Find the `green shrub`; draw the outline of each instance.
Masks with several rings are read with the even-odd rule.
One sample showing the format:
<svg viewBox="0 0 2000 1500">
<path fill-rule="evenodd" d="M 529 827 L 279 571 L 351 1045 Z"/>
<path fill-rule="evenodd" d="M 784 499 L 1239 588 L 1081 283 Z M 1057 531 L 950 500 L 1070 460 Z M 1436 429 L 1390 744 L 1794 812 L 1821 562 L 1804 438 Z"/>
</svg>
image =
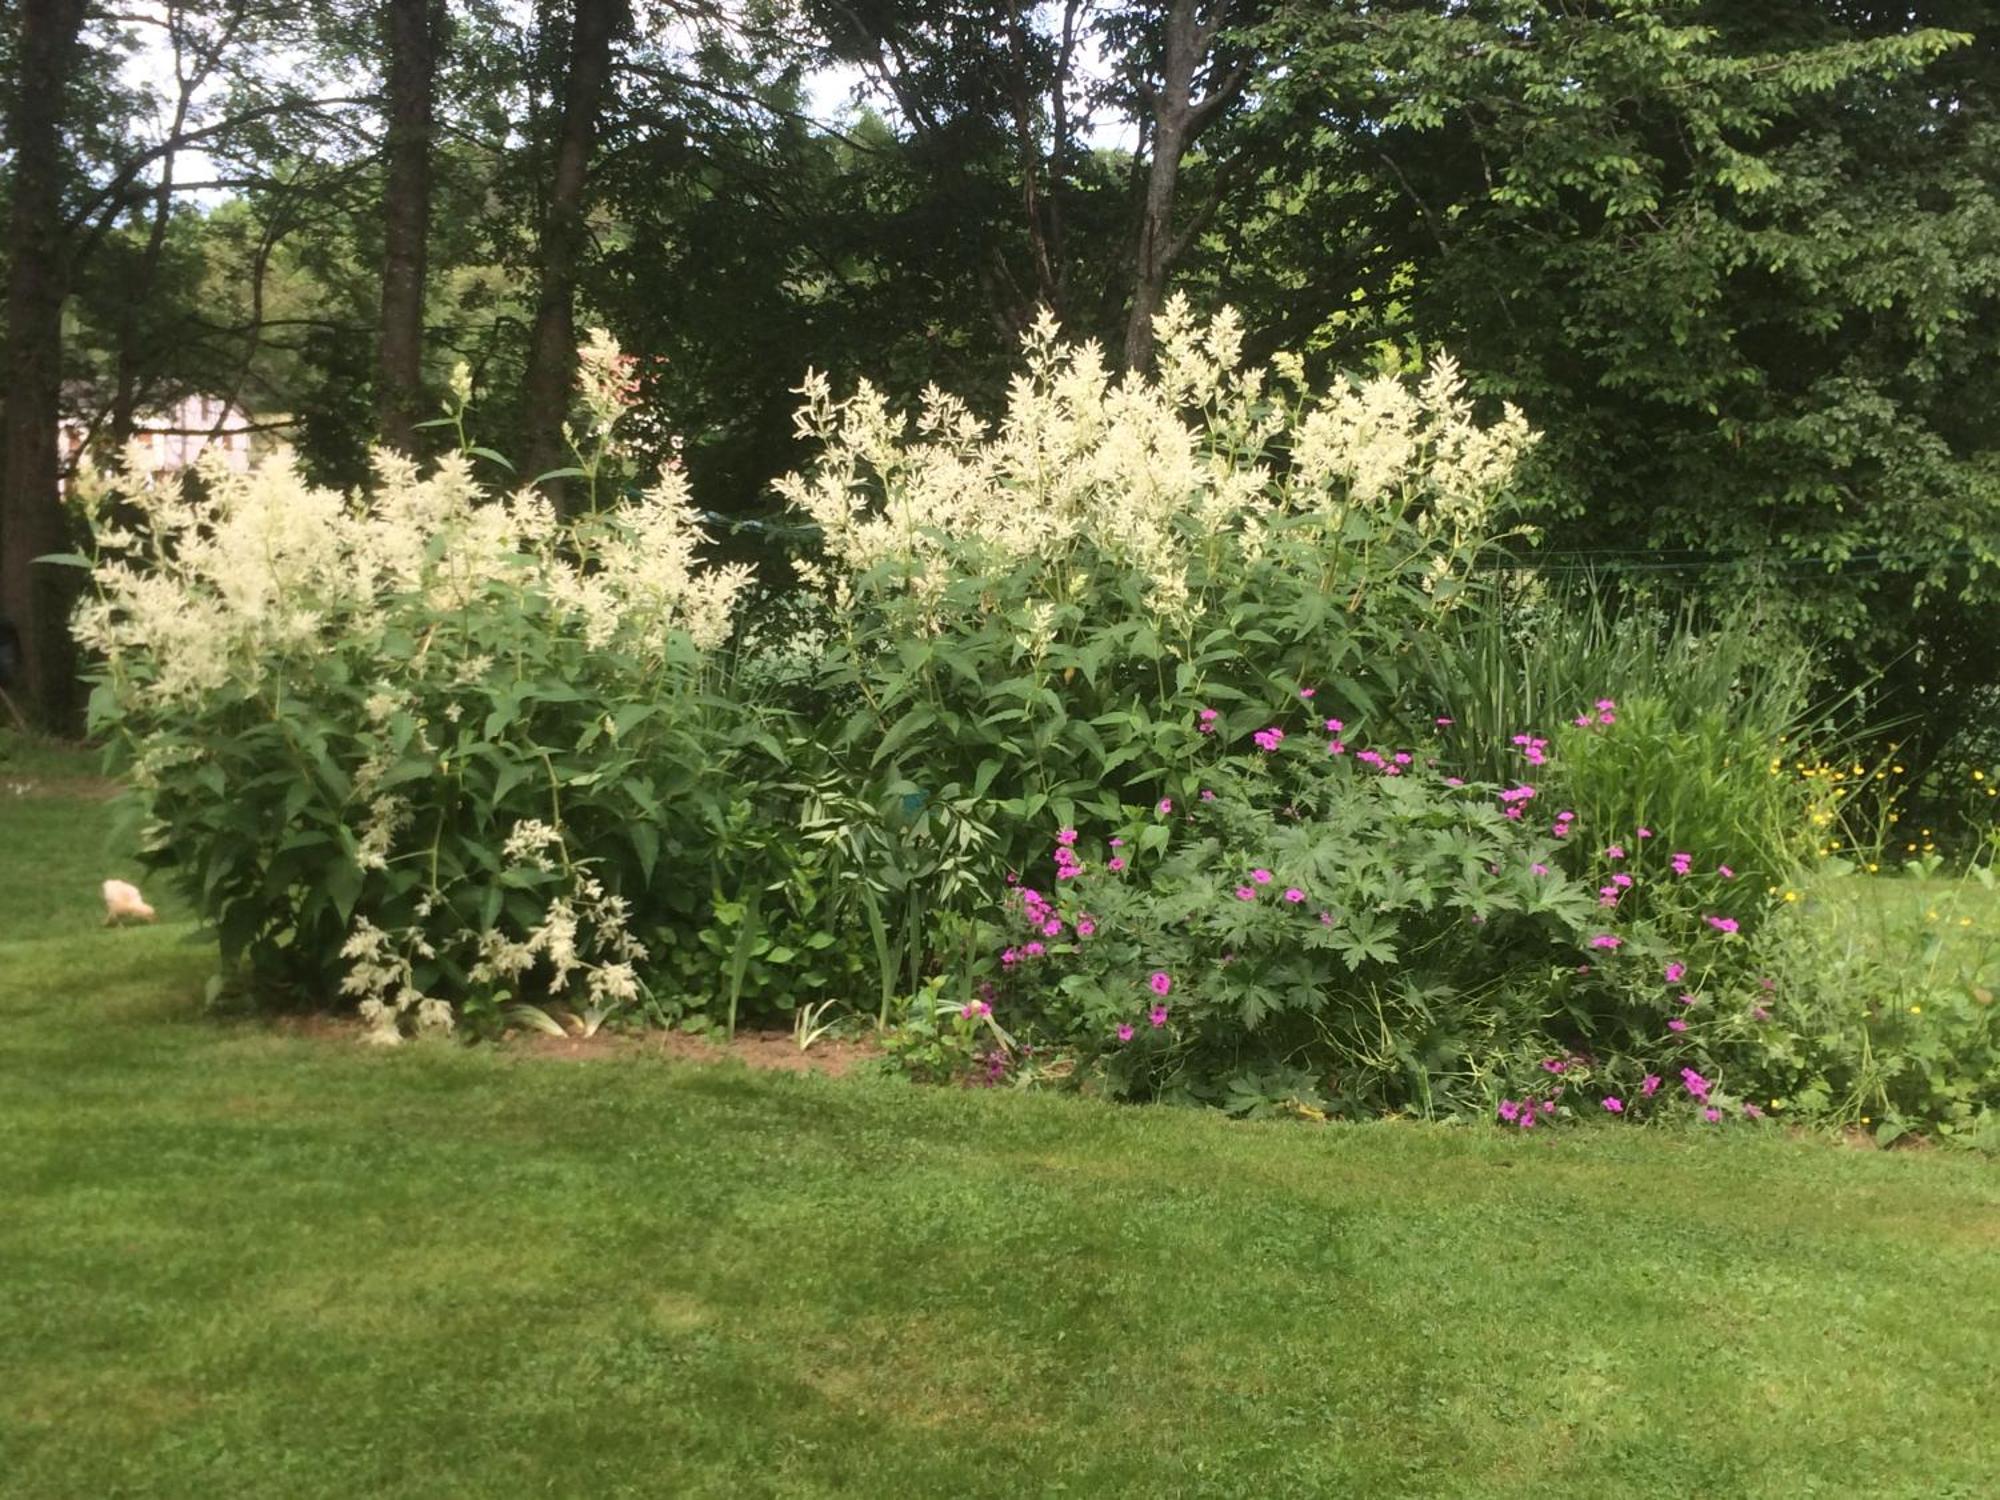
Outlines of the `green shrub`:
<svg viewBox="0 0 2000 1500">
<path fill-rule="evenodd" d="M 1362 725 L 1388 715 L 1402 683 L 1395 663 L 1406 641 L 1459 604 L 1472 563 L 1505 524 L 1505 480 L 1533 436 L 1511 408 L 1494 425 L 1479 425 L 1452 365 L 1442 360 L 1416 389 L 1387 378 L 1311 396 L 1282 361 L 1283 378 L 1237 366 L 1241 331 L 1226 312 L 1204 328 L 1176 300 L 1160 318 L 1158 377 L 1113 376 L 1096 347 L 1063 345 L 1048 319 L 1034 329 L 1005 413 L 991 431 L 954 399 L 931 390 L 912 429 L 866 384 L 844 401 L 810 377 L 799 427 L 822 446 L 812 467 L 779 487 L 821 536 L 818 554 L 800 565 L 833 622 L 822 683 L 832 705 L 823 738 L 857 782 L 907 787 L 915 800 L 971 799 L 974 821 L 994 832 L 984 874 L 1022 868 L 1051 823 L 1113 822 L 1125 804 L 1194 795 L 1194 715 L 1213 707 L 1224 735 L 1250 732 L 1261 704 L 1321 683 L 1324 710 Z"/>
<path fill-rule="evenodd" d="M 306 485 L 283 459 L 238 476 L 211 468 L 200 488 L 122 480 L 91 498 L 97 593 L 79 612 L 78 638 L 99 657 L 91 721 L 138 792 L 149 860 L 167 870 L 265 991 L 284 986 L 318 1003 L 343 990 L 387 1036 L 404 1024 L 450 1026 L 454 1015 L 554 995 L 594 1022 L 643 1000 L 646 963 L 712 927 L 718 897 L 735 893 L 732 832 L 746 820 L 744 788 L 770 787 L 783 750 L 756 712 L 721 695 L 707 654 L 727 637 L 741 570 L 704 568 L 694 558 L 701 536 L 675 474 L 635 503 L 567 526 L 533 493 L 490 502 L 457 457 L 422 479 L 405 460 L 383 455 L 374 491 L 357 501 Z"/>
</svg>

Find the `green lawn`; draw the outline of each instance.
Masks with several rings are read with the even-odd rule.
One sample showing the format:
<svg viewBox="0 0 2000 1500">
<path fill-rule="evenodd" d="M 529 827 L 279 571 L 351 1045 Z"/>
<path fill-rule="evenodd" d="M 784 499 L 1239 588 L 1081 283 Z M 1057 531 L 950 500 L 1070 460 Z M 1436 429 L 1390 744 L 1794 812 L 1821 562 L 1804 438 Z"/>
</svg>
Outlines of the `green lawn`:
<svg viewBox="0 0 2000 1500">
<path fill-rule="evenodd" d="M 996 1496 L 1985 1495 L 2000 1467 L 2000 1169 L 1972 1155 L 1844 1150 L 1745 1130 L 1713 1139 L 1608 1128 L 1568 1133 L 1232 1124 L 1206 1115 L 619 1059 L 572 1064 L 446 1044 L 382 1052 L 200 1014 L 209 957 L 184 923 L 112 933 L 96 927 L 95 881 L 117 870 L 104 806 L 67 796 L 10 796 L 0 761 L 0 1377 L 0 1492 L 10 1496 L 992 1495 Z"/>
</svg>

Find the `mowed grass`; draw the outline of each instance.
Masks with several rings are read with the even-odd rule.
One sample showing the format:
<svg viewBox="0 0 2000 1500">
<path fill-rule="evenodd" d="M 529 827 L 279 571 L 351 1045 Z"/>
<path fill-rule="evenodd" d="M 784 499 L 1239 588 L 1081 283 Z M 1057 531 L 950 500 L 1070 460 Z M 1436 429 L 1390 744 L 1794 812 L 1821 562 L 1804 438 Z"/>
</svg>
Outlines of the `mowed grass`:
<svg viewBox="0 0 2000 1500">
<path fill-rule="evenodd" d="M 2000 1470 L 2000 1176 L 1989 1160 L 1943 1152 L 1865 1152 L 1746 1130 L 1709 1138 L 1609 1128 L 1521 1137 L 1478 1129 L 1241 1125 L 1190 1113 L 621 1059 L 571 1063 L 446 1044 L 388 1052 L 201 1013 L 211 957 L 184 921 L 111 933 L 97 927 L 95 884 L 116 852 L 99 802 L 0 796 L 0 1494 L 11 1496 L 991 1495 L 995 1496 L 1982 1495 Z"/>
</svg>

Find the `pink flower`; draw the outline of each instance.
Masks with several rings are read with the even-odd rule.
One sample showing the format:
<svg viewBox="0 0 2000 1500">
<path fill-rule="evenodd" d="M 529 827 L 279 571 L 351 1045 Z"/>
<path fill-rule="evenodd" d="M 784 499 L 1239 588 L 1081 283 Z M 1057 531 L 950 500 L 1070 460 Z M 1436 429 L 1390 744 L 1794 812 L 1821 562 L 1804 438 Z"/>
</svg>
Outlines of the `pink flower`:
<svg viewBox="0 0 2000 1500">
<path fill-rule="evenodd" d="M 1078 835 L 1076 829 L 1071 827 L 1060 830 L 1056 836 L 1057 844 L 1066 848 L 1075 844 Z"/>
<path fill-rule="evenodd" d="M 1407 752 L 1396 752 L 1392 758 L 1397 765 L 1406 767 L 1412 764 L 1413 756 Z"/>
<path fill-rule="evenodd" d="M 1711 1082 L 1691 1068 L 1685 1068 L 1680 1071 L 1686 1091 L 1696 1099 L 1706 1100 L 1707 1095 Z"/>
<path fill-rule="evenodd" d="M 1653 831 L 1649 828 L 1642 826 L 1636 830 L 1636 837 L 1642 840 L 1653 838 Z"/>
<path fill-rule="evenodd" d="M 1610 879 L 1610 884 L 1614 887 L 1620 889 L 1628 889 L 1635 883 L 1632 876 L 1621 872 L 1613 874 Z"/>
<path fill-rule="evenodd" d="M 1032 958 L 1042 956 L 1046 951 L 1044 946 L 1038 939 L 1025 944 L 1021 952 L 1026 956 Z"/>
<path fill-rule="evenodd" d="M 1733 934 L 1739 931 L 1739 924 L 1736 919 L 1724 916 L 1709 915 L 1705 919 L 1708 924 L 1720 932 L 1727 934 Z"/>
<path fill-rule="evenodd" d="M 1544 1071 L 1554 1074 L 1559 1074 L 1563 1072 L 1567 1065 L 1563 1059 L 1552 1058 L 1542 1060 L 1540 1065 Z"/>
<path fill-rule="evenodd" d="M 1591 716 L 1586 713 L 1577 716 L 1573 721 L 1576 727 L 1583 728 L 1587 728 L 1591 726 L 1592 722 Z"/>
<path fill-rule="evenodd" d="M 1611 845 L 1605 851 L 1605 857 L 1612 861 L 1620 861 L 1626 858 L 1626 851 L 1622 845 Z"/>
<path fill-rule="evenodd" d="M 1770 1018 L 1770 1011 L 1762 1005 L 1753 1007 L 1751 1012 L 1752 1018 L 1759 1022 L 1767 1022 Z"/>
<path fill-rule="evenodd" d="M 1615 700 L 1605 698 L 1596 700 L 1594 706 L 1599 712 L 1611 711 L 1616 709 Z"/>
<path fill-rule="evenodd" d="M 1515 1123 L 1521 1111 L 1521 1106 L 1511 1099 L 1502 1099 L 1498 1106 L 1498 1115 L 1501 1120 L 1508 1123 Z"/>
<path fill-rule="evenodd" d="M 1324 721 L 1325 731 L 1330 734 L 1338 735 L 1344 731 L 1344 722 L 1336 718 L 1330 718 Z"/>
<path fill-rule="evenodd" d="M 1171 813 L 1173 809 L 1173 804 L 1170 798 L 1162 798 L 1158 803 L 1156 809 L 1157 813 L 1163 816 Z"/>
<path fill-rule="evenodd" d="M 1306 898 L 1306 892 L 1296 887 L 1289 887 L 1284 893 L 1284 898 L 1287 902 L 1295 904 L 1304 902 Z"/>
<path fill-rule="evenodd" d="M 1614 951 L 1623 945 L 1624 939 L 1610 934 L 1599 934 L 1592 937 L 1589 941 L 1589 946 L 1610 951 Z"/>
<path fill-rule="evenodd" d="M 1083 916 L 1076 922 L 1075 931 L 1079 938 L 1089 938 L 1094 936 L 1096 929 L 1094 921 L 1089 916 Z"/>
<path fill-rule="evenodd" d="M 1327 911 L 1322 911 L 1319 915 L 1319 921 L 1322 926 L 1331 927 L 1334 925 L 1334 919 L 1331 913 Z"/>
<path fill-rule="evenodd" d="M 1119 872 L 1127 868 L 1127 863 L 1123 857 L 1115 856 L 1107 860 L 1107 868 L 1113 872 Z"/>
<path fill-rule="evenodd" d="M 1274 877 L 1268 869 L 1257 868 L 1251 872 L 1251 880 L 1259 886 L 1271 883 Z"/>
<path fill-rule="evenodd" d="M 1685 1032 L 1688 1028 L 1688 1023 L 1684 1018 L 1674 1017 L 1667 1022 L 1668 1029 L 1676 1033 Z"/>
<path fill-rule="evenodd" d="M 1731 867 L 1725 864 L 1719 864 L 1717 871 L 1718 875 L 1724 879 L 1731 879 L 1735 878 L 1735 873 Z"/>
<path fill-rule="evenodd" d="M 1702 1111 L 1704 1119 L 1710 1123 L 1720 1122 L 1721 1114 L 1719 1109 L 1710 1106 Z"/>
<path fill-rule="evenodd" d="M 1149 986 L 1155 994 L 1163 997 L 1169 994 L 1172 988 L 1172 978 L 1166 971 L 1155 971 L 1150 976 L 1148 982 Z"/>
<path fill-rule="evenodd" d="M 1668 964 L 1664 971 L 1665 982 L 1670 984 L 1679 983 L 1686 973 L 1685 965 L 1676 961 Z"/>
<path fill-rule="evenodd" d="M 1662 1080 L 1659 1075 L 1647 1074 L 1642 1081 L 1642 1097 L 1650 1098 L 1659 1088 Z"/>
<path fill-rule="evenodd" d="M 1114 836 L 1108 840 L 1109 846 L 1114 848 L 1123 846 L 1125 841 L 1122 837 Z"/>
<path fill-rule="evenodd" d="M 1207 789 L 1203 789 L 1200 793 L 1200 800 L 1204 802 L 1213 802 L 1216 798 L 1216 794 L 1213 790 Z"/>
<path fill-rule="evenodd" d="M 1131 1041 L 1135 1033 L 1134 1027 L 1128 1023 L 1121 1023 L 1116 1029 L 1117 1038 L 1123 1044 Z"/>
<path fill-rule="evenodd" d="M 1747 1102 L 1742 1105 L 1742 1112 L 1747 1119 L 1758 1119 L 1764 1117 L 1764 1111 L 1758 1106 Z"/>
<path fill-rule="evenodd" d="M 1678 998 L 1678 1003 L 1685 1007 L 1691 1007 L 1698 1003 L 1698 997 L 1692 993 L 1683 993 Z"/>
<path fill-rule="evenodd" d="M 1168 1014 L 1168 1008 L 1163 1004 L 1155 1004 L 1148 1013 L 1150 1023 L 1155 1029 L 1165 1026 Z"/>
<path fill-rule="evenodd" d="M 1453 718 L 1446 716 L 1439 716 L 1434 719 L 1434 724 L 1438 727 L 1447 727 L 1453 725 L 1455 721 Z"/>
<path fill-rule="evenodd" d="M 1234 895 L 1240 901 L 1248 902 L 1254 900 L 1256 895 L 1255 890 L 1248 886 L 1240 886 L 1235 888 Z"/>
<path fill-rule="evenodd" d="M 1309 702 L 1316 696 L 1316 689 L 1308 687 L 1304 687 L 1299 689 L 1298 695 L 1301 700 Z"/>
<path fill-rule="evenodd" d="M 1607 1096 L 1602 1101 L 1602 1107 L 1607 1111 L 1615 1114 L 1623 1112 L 1624 1106 L 1622 1100 L 1614 1096 Z"/>
<path fill-rule="evenodd" d="M 1526 1130 L 1534 1129 L 1536 1122 L 1536 1116 L 1532 1109 L 1527 1109 L 1519 1117 L 1519 1128 Z"/>
<path fill-rule="evenodd" d="M 991 1015 L 992 1009 L 990 1002 L 982 1000 L 967 1003 L 961 1007 L 961 1014 L 962 1018 L 986 1017 Z"/>
<path fill-rule="evenodd" d="M 1554 1114 L 1555 1104 L 1550 1100 L 1542 1100 L 1538 1106 L 1540 1111 L 1545 1117 Z"/>
<path fill-rule="evenodd" d="M 1042 925 L 1041 930 L 1045 937 L 1057 937 L 1061 935 L 1064 929 L 1064 925 L 1060 919 L 1052 917 Z"/>
<path fill-rule="evenodd" d="M 1219 717 L 1219 712 L 1211 708 L 1202 708 L 1198 714 L 1198 731 L 1203 734 L 1213 734 L 1215 722 Z"/>
<path fill-rule="evenodd" d="M 1531 873 L 1537 876 L 1547 876 L 1550 872 L 1550 867 L 1542 863 L 1536 862 L 1531 865 Z"/>
<path fill-rule="evenodd" d="M 1011 968 L 1019 961 L 1020 955 L 1015 948 L 1010 947 L 1002 951 L 1000 958 L 1003 967 Z"/>
<path fill-rule="evenodd" d="M 1691 873 L 1691 854 L 1686 852 L 1676 852 L 1671 857 L 1671 864 L 1674 871 L 1677 875 L 1685 876 Z"/>
<path fill-rule="evenodd" d="M 1273 726 L 1253 733 L 1253 739 L 1259 748 L 1267 753 L 1275 751 L 1286 737 L 1282 728 Z"/>
</svg>

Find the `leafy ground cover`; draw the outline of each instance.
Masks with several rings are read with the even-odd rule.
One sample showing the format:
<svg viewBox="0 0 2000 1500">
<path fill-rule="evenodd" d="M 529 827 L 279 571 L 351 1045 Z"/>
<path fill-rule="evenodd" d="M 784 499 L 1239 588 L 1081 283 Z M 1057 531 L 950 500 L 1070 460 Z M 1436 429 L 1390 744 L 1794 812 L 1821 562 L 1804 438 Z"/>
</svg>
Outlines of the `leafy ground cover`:
<svg viewBox="0 0 2000 1500">
<path fill-rule="evenodd" d="M 27 793 L 0 798 L 0 1357 L 0 1454 L 10 1495 L 956 1494 L 1557 1493 L 1975 1495 L 2000 1464 L 1989 1418 L 2000 1384 L 2000 1184 L 1988 1160 L 1960 1153 L 1847 1151 L 1759 1130 L 1706 1139 L 1664 1132 L 1242 1125 L 1193 1111 L 1117 1108 L 1071 1097 L 915 1088 L 884 1078 L 781 1077 L 623 1056 L 570 1066 L 509 1049 L 429 1042 L 391 1051 L 201 1014 L 213 952 L 171 908 L 156 929 L 99 929 L 94 886 L 118 851 L 101 801 Z"/>
</svg>

